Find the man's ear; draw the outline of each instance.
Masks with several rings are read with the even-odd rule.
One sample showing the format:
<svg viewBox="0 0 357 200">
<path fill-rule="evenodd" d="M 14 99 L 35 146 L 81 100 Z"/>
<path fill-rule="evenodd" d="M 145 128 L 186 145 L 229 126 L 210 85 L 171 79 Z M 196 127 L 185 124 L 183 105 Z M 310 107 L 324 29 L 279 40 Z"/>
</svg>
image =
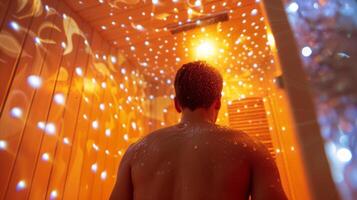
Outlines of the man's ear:
<svg viewBox="0 0 357 200">
<path fill-rule="evenodd" d="M 174 98 L 174 103 L 176 111 L 179 113 L 183 112 L 182 111 L 182 109 L 178 101 L 177 97 Z"/>
<path fill-rule="evenodd" d="M 220 110 L 221 106 L 221 98 L 220 98 L 216 100 L 215 103 L 214 107 L 216 110 Z"/>
</svg>

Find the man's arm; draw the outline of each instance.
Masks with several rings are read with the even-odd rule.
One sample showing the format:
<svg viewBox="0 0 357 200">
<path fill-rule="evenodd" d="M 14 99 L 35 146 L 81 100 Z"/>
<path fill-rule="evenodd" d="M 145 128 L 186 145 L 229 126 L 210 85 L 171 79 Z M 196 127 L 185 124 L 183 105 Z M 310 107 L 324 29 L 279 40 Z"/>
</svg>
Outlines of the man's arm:
<svg viewBox="0 0 357 200">
<path fill-rule="evenodd" d="M 132 145 L 131 145 L 126 152 L 121 160 L 117 175 L 117 179 L 110 197 L 110 200 L 132 200 L 133 198 L 133 186 L 131 176 L 131 169 Z"/>
<path fill-rule="evenodd" d="M 252 177 L 251 190 L 252 200 L 287 200 L 287 198 L 282 187 L 278 170 L 275 162 L 268 151 L 261 143 L 255 146 L 256 150 L 253 152 L 254 156 L 252 156 L 253 161 L 252 162 Z"/>
</svg>

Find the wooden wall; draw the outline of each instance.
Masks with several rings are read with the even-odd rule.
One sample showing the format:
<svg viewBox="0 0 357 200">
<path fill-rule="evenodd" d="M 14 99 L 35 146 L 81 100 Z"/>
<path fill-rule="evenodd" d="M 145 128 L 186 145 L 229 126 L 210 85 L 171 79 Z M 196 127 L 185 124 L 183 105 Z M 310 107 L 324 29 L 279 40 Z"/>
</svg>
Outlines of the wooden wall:
<svg viewBox="0 0 357 200">
<path fill-rule="evenodd" d="M 146 86 L 142 74 L 131 66 L 118 49 L 114 48 L 86 24 L 61 1 L 55 0 L 21 0 L 17 1 L 4 0 L 0 1 L 0 181 L 0 199 L 47 199 L 51 198 L 78 199 L 107 199 L 115 180 L 115 175 L 120 159 L 128 145 L 150 130 L 176 123 L 179 117 L 175 112 L 171 100 L 167 95 L 172 93 L 172 88 L 158 88 L 166 97 L 151 91 L 155 98 L 146 98 L 143 89 L 154 88 Z M 263 92 L 257 92 L 261 98 L 266 98 L 269 105 L 267 111 L 273 145 L 277 154 L 277 162 L 289 195 L 293 199 L 309 199 L 309 193 L 305 182 L 298 145 L 296 145 L 285 92 L 273 87 L 271 83 L 254 83 L 255 88 L 261 88 Z M 253 89 L 246 90 L 234 88 L 226 91 L 224 104 L 220 117 L 220 123 L 227 125 L 228 113 L 226 108 L 229 102 L 238 99 L 237 92 L 248 96 Z M 225 80 L 233 80 L 234 73 L 221 72 L 225 75 Z M 264 79 L 273 80 L 273 75 L 264 75 Z M 267 61 L 271 59 L 268 55 Z"/>
<path fill-rule="evenodd" d="M 0 4 L 0 178 L 0 199 L 42 199 L 46 198 L 83 199 L 106 199 L 110 193 L 115 179 L 117 167 L 121 157 L 129 143 L 141 135 L 145 129 L 142 122 L 134 117 L 143 112 L 141 104 L 143 96 L 141 88 L 142 78 L 118 52 L 99 35 L 73 13 L 61 1 L 53 0 L 14 1 L 2 0 Z"/>
</svg>

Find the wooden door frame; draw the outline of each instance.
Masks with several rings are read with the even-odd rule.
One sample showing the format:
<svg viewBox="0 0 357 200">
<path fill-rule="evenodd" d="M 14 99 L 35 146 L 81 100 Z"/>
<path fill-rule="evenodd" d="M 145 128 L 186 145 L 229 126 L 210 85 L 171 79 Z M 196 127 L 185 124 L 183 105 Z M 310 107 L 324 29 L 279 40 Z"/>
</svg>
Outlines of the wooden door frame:
<svg viewBox="0 0 357 200">
<path fill-rule="evenodd" d="M 324 149 L 324 142 L 321 136 L 314 103 L 307 78 L 303 68 L 303 65 L 295 39 L 286 14 L 283 1 L 279 0 L 263 0 L 262 7 L 267 22 L 268 32 L 271 31 L 275 40 L 275 49 L 272 50 L 276 58 L 276 62 L 281 68 L 285 88 L 289 101 L 290 108 L 292 115 L 293 125 L 295 136 L 300 146 L 304 168 L 311 199 L 317 200 L 324 199 L 340 199 L 336 186 L 332 178 L 330 167 Z M 299 83 L 297 88 L 296 82 Z"/>
</svg>

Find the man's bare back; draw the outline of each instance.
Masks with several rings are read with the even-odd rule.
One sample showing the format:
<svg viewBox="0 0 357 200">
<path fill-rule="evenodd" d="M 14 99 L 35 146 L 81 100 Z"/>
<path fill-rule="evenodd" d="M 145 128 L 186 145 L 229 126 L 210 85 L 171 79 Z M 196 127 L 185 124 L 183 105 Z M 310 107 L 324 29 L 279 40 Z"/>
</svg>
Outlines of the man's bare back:
<svg viewBox="0 0 357 200">
<path fill-rule="evenodd" d="M 278 172 L 275 163 L 263 146 L 255 142 L 244 133 L 208 123 L 186 124 L 183 123 L 153 132 L 129 148 L 122 160 L 119 171 L 116 184 L 110 199 L 130 200 L 128 199 L 143 200 L 213 200 L 247 199 L 251 195 L 253 199 L 272 199 L 277 200 L 286 198 L 281 185 Z"/>
</svg>

